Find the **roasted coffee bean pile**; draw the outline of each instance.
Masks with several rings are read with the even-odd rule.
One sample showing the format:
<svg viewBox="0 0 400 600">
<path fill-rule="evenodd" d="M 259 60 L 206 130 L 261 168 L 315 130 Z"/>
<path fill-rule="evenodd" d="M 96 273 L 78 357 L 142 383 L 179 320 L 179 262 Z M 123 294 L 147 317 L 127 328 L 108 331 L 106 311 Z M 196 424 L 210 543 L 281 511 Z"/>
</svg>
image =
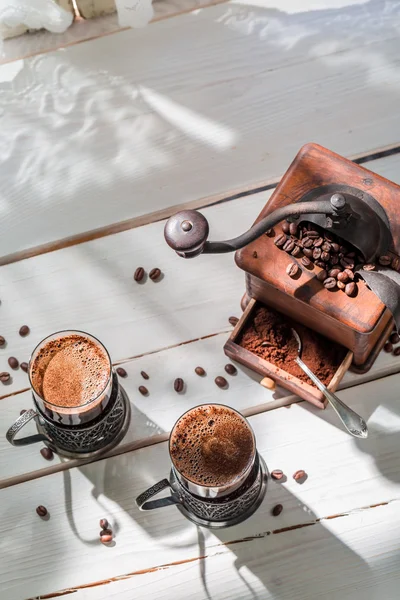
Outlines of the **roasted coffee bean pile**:
<svg viewBox="0 0 400 600">
<path fill-rule="evenodd" d="M 274 242 L 277 247 L 298 259 L 301 265 L 307 269 L 312 269 L 314 264 L 321 269 L 316 276 L 325 288 L 332 291 L 340 289 L 349 297 L 357 296 L 359 276 L 353 271 L 361 267 L 365 270 L 371 271 L 376 269 L 375 264 L 366 264 L 363 258 L 352 245 L 344 242 L 331 233 L 311 223 L 307 223 L 299 225 L 285 221 L 281 224 L 281 232 L 275 235 Z M 390 266 L 396 270 L 400 270 L 400 260 L 396 257 L 382 256 L 377 260 L 381 266 Z M 296 278 L 301 274 L 301 268 L 298 263 L 294 261 L 287 266 L 286 272 L 289 277 Z"/>
</svg>

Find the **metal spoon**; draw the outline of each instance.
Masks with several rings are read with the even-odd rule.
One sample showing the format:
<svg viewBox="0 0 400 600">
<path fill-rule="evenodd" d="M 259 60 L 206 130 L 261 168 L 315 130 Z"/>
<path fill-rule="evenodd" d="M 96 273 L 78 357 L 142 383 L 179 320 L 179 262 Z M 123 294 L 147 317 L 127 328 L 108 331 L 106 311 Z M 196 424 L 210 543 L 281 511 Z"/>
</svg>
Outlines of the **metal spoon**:
<svg viewBox="0 0 400 600">
<path fill-rule="evenodd" d="M 292 332 L 298 344 L 298 355 L 295 359 L 296 362 L 300 367 L 309 377 L 317 387 L 324 395 L 339 417 L 348 432 L 354 436 L 360 438 L 367 438 L 368 434 L 368 430 L 367 425 L 363 418 L 346 405 L 333 393 L 329 391 L 326 387 L 316 376 L 300 358 L 302 350 L 302 342 L 297 332 L 292 327 Z"/>
</svg>

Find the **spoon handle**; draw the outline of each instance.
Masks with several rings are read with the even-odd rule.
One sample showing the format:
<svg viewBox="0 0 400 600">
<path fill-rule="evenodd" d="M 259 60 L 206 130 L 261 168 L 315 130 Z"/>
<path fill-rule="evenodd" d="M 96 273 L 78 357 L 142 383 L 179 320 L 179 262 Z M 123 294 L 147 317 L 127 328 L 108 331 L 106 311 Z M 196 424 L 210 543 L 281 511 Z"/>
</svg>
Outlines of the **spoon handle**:
<svg viewBox="0 0 400 600">
<path fill-rule="evenodd" d="M 326 387 L 299 357 L 296 357 L 296 362 L 300 367 L 309 377 L 321 392 L 323 393 L 349 433 L 358 438 L 366 438 L 368 435 L 368 430 L 367 425 L 363 418 L 356 413 L 339 399 L 335 394 L 329 391 Z"/>
</svg>

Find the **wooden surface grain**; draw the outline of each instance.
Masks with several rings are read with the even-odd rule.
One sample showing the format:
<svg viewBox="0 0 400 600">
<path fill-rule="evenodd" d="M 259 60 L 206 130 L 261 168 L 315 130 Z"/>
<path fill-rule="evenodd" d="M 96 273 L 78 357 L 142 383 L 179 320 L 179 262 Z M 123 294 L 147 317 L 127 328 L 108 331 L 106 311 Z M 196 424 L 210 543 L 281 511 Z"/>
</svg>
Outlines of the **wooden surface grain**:
<svg viewBox="0 0 400 600">
<path fill-rule="evenodd" d="M 8 113 L 0 134 L 4 147 L 0 172 L 3 234 L 0 240 L 0 257 L 232 189 L 281 176 L 302 144 L 312 140 L 346 156 L 398 142 L 400 135 L 397 116 L 398 96 L 398 72 L 394 66 L 399 48 L 399 7 L 390 1 L 384 13 L 376 2 L 352 7 L 290 14 L 261 5 L 223 4 L 155 23 L 144 30 L 126 31 L 90 42 L 87 52 L 82 44 L 0 67 L 1 109 Z M 121 60 L 121 56 L 141 56 L 139 61 Z"/>
<path fill-rule="evenodd" d="M 259 448 L 270 469 L 281 468 L 288 478 L 282 482 L 270 482 L 266 497 L 259 511 L 246 522 L 216 534 L 203 529 L 204 540 L 200 543 L 197 528 L 184 519 L 175 507 L 144 513 L 137 511 L 134 500 L 136 495 L 169 473 L 167 445 L 161 444 L 53 475 L 1 490 L 3 517 L 0 523 L 0 548 L 3 558 L 0 567 L 3 594 L 9 600 L 35 597 L 114 578 L 129 578 L 131 593 L 144 584 L 143 579 L 128 574 L 154 572 L 163 565 L 186 562 L 223 551 L 234 554 L 241 540 L 250 542 L 255 535 L 261 545 L 244 546 L 239 558 L 245 571 L 256 561 L 261 572 L 267 568 L 270 559 L 282 568 L 296 568 L 294 555 L 288 550 L 291 546 L 318 554 L 323 547 L 327 553 L 320 557 L 319 568 L 325 565 L 327 576 L 334 591 L 339 582 L 349 596 L 357 561 L 356 555 L 338 579 L 334 579 L 336 571 L 334 559 L 341 565 L 346 548 L 346 531 L 358 532 L 360 545 L 363 539 L 372 582 L 380 580 L 373 567 L 379 547 L 381 567 L 393 572 L 398 537 L 396 529 L 383 524 L 397 519 L 400 487 L 398 460 L 400 422 L 397 409 L 399 374 L 343 392 L 343 399 L 367 419 L 370 433 L 368 440 L 356 440 L 343 431 L 332 410 L 318 411 L 304 402 L 251 417 Z M 385 503 L 392 505 L 395 512 L 377 511 L 370 522 L 373 531 L 381 531 L 380 536 L 371 547 L 368 525 L 357 519 L 349 520 L 349 530 L 330 529 L 336 515 L 361 514 L 370 506 Z M 115 532 L 115 545 L 108 549 L 98 542 L 98 520 L 104 516 L 110 521 Z M 201 570 L 192 570 L 194 597 L 203 598 Z M 34 512 L 37 504 L 45 504 L 50 514 L 49 521 L 42 521 Z M 309 477 L 302 485 L 294 481 L 291 475 L 298 469 L 304 469 Z M 271 517 L 270 510 L 278 501 L 285 507 L 279 518 Z M 293 580 L 282 577 L 281 590 L 288 598 Z M 231 585 L 233 573 L 227 563 L 226 584 Z M 267 587 L 272 598 L 279 598 L 279 589 Z M 103 590 L 104 597 L 111 597 L 113 584 Z M 315 582 L 310 582 L 310 589 L 303 592 L 315 590 L 315 599 L 319 590 Z M 216 597 L 226 598 L 221 584 Z M 307 525 L 316 522 L 315 529 L 310 535 Z M 283 530 L 279 536 L 267 534 Z M 305 587 L 308 579 L 299 577 Z M 297 559 L 304 565 L 307 557 Z M 174 578 L 173 568 L 168 574 Z M 321 546 L 317 541 L 322 534 Z"/>
</svg>

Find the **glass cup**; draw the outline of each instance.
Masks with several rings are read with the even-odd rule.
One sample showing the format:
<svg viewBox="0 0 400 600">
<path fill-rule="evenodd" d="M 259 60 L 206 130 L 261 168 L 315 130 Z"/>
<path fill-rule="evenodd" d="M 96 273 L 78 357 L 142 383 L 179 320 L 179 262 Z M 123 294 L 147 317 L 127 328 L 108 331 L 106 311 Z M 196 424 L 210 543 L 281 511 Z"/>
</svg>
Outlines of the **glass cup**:
<svg viewBox="0 0 400 600">
<path fill-rule="evenodd" d="M 130 405 L 126 395 L 119 384 L 117 376 L 113 372 L 111 360 L 108 351 L 98 339 L 87 333 L 74 330 L 65 330 L 50 335 L 40 342 L 34 350 L 30 358 L 28 372 L 33 398 L 34 408 L 23 413 L 9 429 L 6 436 L 10 443 L 17 446 L 43 441 L 54 450 L 67 456 L 88 455 L 104 448 L 109 449 L 121 436 L 121 430 L 126 431 L 130 416 Z M 68 396 L 68 391 L 63 393 L 68 397 L 63 397 L 61 390 L 72 390 L 71 394 L 80 393 L 84 387 L 97 384 L 92 373 L 85 379 L 69 379 L 68 363 L 65 363 L 65 380 L 61 382 L 64 372 L 62 366 L 58 365 L 60 384 L 60 396 L 53 381 L 51 392 L 51 402 L 44 392 L 44 374 L 51 362 L 57 355 L 57 348 L 63 349 L 63 339 L 66 348 L 71 346 L 78 353 L 82 339 L 90 342 L 95 349 L 94 355 L 82 355 L 82 368 L 96 356 L 99 360 L 94 362 L 101 384 L 94 398 L 78 404 Z M 36 421 L 39 434 L 20 438 L 16 437 L 18 433 L 32 418 Z M 71 344 L 65 342 L 65 338 L 70 338 Z"/>
<path fill-rule="evenodd" d="M 212 528 L 226 527 L 237 523 L 249 517 L 259 506 L 265 494 L 267 481 L 267 467 L 257 451 L 254 433 L 248 421 L 236 409 L 220 404 L 204 404 L 191 409 L 179 418 L 172 429 L 169 439 L 169 452 L 172 465 L 169 479 L 163 479 L 138 496 L 136 503 L 140 510 L 151 510 L 174 504 L 189 519 L 197 524 Z M 218 471 L 219 464 L 224 471 L 224 455 L 228 461 L 227 473 L 217 482 L 212 473 L 207 473 L 207 459 L 216 460 L 215 464 Z M 180 448 L 182 439 L 192 449 L 190 457 L 182 458 Z M 150 499 L 166 488 L 170 488 L 170 495 L 156 500 Z M 196 437 L 196 427 L 190 424 L 199 423 L 198 415 L 206 427 L 198 427 L 199 435 Z M 201 467 L 201 477 L 197 475 L 193 465 Z M 243 432 L 242 437 L 235 432 L 235 428 Z M 217 423 L 228 423 L 224 428 Z M 209 428 L 206 423 L 212 423 Z"/>
</svg>

